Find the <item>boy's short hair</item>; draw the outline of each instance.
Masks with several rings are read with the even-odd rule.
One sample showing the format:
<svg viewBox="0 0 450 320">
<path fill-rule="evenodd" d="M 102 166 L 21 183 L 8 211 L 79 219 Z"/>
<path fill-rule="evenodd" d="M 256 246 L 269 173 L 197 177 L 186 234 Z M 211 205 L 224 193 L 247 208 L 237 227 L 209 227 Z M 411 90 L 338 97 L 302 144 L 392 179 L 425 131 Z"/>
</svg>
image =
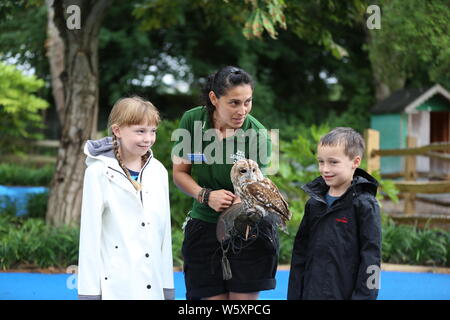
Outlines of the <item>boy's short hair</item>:
<svg viewBox="0 0 450 320">
<path fill-rule="evenodd" d="M 365 148 L 364 140 L 360 134 L 351 128 L 347 127 L 336 127 L 328 133 L 321 138 L 319 142 L 319 146 L 335 146 L 342 145 L 344 148 L 344 154 L 350 158 L 350 159 L 354 159 L 356 156 L 360 156 L 362 159 Z"/>
</svg>

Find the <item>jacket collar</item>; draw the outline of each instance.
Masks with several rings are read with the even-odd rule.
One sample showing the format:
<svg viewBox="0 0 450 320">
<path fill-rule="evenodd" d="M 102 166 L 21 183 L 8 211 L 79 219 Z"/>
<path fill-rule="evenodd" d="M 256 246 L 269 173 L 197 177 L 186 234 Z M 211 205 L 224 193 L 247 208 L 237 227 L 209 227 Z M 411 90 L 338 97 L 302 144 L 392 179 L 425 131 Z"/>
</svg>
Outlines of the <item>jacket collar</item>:
<svg viewBox="0 0 450 320">
<path fill-rule="evenodd" d="M 122 172 L 125 174 L 119 164 L 115 156 L 113 149 L 113 142 L 112 137 L 105 137 L 98 140 L 88 140 L 84 147 L 84 152 L 87 156 L 86 161 L 87 166 L 88 166 L 97 161 L 101 161 L 111 168 Z M 144 169 L 149 163 L 153 156 L 151 148 L 148 152 L 148 158 L 146 162 L 142 168 Z"/>
<path fill-rule="evenodd" d="M 368 173 L 362 169 L 357 168 L 354 174 L 351 186 L 349 188 L 344 194 L 345 196 L 351 189 L 355 195 L 363 191 L 368 192 L 374 196 L 376 196 L 378 185 L 377 180 Z M 324 198 L 329 189 L 324 180 L 321 176 L 311 182 L 304 185 L 301 188 L 312 197 L 320 201 L 325 201 Z"/>
</svg>

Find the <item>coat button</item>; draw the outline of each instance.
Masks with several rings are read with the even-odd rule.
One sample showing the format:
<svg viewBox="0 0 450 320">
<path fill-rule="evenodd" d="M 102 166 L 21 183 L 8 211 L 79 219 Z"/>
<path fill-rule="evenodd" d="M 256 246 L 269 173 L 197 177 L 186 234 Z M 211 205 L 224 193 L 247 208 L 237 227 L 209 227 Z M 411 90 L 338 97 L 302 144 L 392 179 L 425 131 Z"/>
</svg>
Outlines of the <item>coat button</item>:
<svg viewBox="0 0 450 320">
<path fill-rule="evenodd" d="M 147 285 L 147 289 L 150 289 L 151 287 L 151 285 Z"/>
</svg>

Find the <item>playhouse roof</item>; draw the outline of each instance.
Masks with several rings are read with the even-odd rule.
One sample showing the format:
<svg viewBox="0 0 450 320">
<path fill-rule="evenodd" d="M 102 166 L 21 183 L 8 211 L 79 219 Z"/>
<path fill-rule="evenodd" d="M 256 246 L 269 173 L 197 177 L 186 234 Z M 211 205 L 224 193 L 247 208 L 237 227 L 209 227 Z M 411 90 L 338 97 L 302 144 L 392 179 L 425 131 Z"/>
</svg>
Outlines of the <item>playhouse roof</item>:
<svg viewBox="0 0 450 320">
<path fill-rule="evenodd" d="M 375 114 L 396 113 L 409 113 L 414 112 L 416 108 L 435 95 L 439 94 L 445 97 L 450 103 L 450 93 L 438 84 L 428 88 L 406 88 L 398 90 L 393 93 L 387 98 L 379 102 L 372 108 L 371 113 Z"/>
</svg>

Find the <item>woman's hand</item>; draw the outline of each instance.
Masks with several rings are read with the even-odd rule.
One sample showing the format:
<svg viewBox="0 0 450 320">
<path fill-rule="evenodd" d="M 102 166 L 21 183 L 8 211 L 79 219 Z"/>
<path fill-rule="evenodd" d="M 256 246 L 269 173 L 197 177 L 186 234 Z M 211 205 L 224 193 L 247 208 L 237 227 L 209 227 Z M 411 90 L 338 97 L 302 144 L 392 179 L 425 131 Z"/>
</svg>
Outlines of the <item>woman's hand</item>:
<svg viewBox="0 0 450 320">
<path fill-rule="evenodd" d="M 235 205 L 233 204 L 241 203 L 242 202 L 240 197 L 236 195 L 234 200 L 232 204 Z"/>
<path fill-rule="evenodd" d="M 221 190 L 210 191 L 208 202 L 208 205 L 217 212 L 220 212 L 226 209 L 232 205 L 236 197 L 233 193 L 227 190 L 221 189 Z"/>
</svg>

